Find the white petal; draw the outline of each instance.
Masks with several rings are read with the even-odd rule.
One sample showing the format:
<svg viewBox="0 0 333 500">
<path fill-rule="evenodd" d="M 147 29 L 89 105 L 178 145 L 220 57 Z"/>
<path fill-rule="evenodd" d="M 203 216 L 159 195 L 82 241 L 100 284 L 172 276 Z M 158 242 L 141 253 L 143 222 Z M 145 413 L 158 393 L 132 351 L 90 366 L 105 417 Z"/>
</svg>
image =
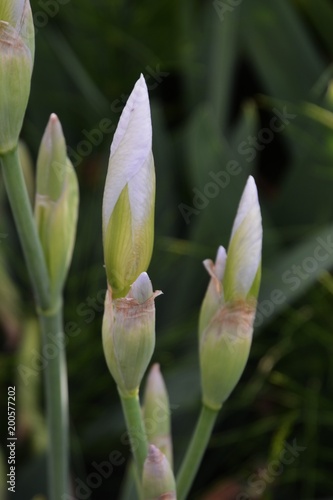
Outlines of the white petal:
<svg viewBox="0 0 333 500">
<path fill-rule="evenodd" d="M 240 201 L 237 212 L 234 222 L 232 230 L 231 239 L 232 239 L 235 233 L 242 222 L 249 212 L 253 207 L 257 207 L 260 215 L 260 209 L 259 205 L 256 185 L 253 177 L 249 176 Z"/>
<path fill-rule="evenodd" d="M 244 190 L 234 224 L 231 238 L 228 250 L 228 255 L 224 279 L 224 287 L 227 300 L 234 296 L 246 297 L 252 285 L 261 261 L 262 241 L 262 226 L 260 208 L 258 200 L 257 191 L 254 179 L 250 177 Z"/>
<path fill-rule="evenodd" d="M 219 246 L 216 257 L 215 263 L 215 267 L 214 269 L 216 277 L 221 281 L 222 281 L 224 273 L 226 262 L 227 256 L 225 248 L 223 246 Z"/>
<path fill-rule="evenodd" d="M 140 304 L 142 304 L 152 297 L 153 291 L 152 284 L 147 273 L 143 271 L 132 285 L 129 293 L 127 298 L 132 298 L 136 300 Z"/>
<path fill-rule="evenodd" d="M 155 198 L 155 173 L 153 156 L 151 152 L 150 153 L 142 167 L 134 177 L 129 181 L 128 186 L 129 199 L 131 208 L 132 224 L 133 230 L 144 226 L 154 206 Z"/>
<path fill-rule="evenodd" d="M 152 131 L 150 109 L 147 87 L 142 74 L 140 78 L 136 83 L 123 111 L 116 130 L 111 147 L 111 151 L 103 201 L 103 230 L 105 230 L 114 207 L 125 185 L 132 180 L 135 184 L 135 177 L 142 168 L 148 168 L 152 145 Z"/>
</svg>

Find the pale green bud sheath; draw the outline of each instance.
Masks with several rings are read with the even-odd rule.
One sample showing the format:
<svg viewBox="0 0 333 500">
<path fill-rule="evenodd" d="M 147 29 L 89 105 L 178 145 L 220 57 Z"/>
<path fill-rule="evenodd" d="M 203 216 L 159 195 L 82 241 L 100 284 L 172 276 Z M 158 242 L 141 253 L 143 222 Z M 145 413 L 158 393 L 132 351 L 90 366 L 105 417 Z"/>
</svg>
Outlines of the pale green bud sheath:
<svg viewBox="0 0 333 500">
<path fill-rule="evenodd" d="M 143 476 L 143 500 L 176 500 L 176 488 L 175 481 L 171 467 L 165 455 L 154 445 L 149 445 L 148 455 L 144 463 Z"/>
<path fill-rule="evenodd" d="M 137 393 L 139 387 L 144 374 L 151 359 L 155 345 L 155 298 L 161 292 L 153 292 L 152 286 L 147 273 L 142 273 L 134 283 L 125 298 L 113 300 L 110 288 L 106 295 L 102 331 L 103 346 L 107 364 L 121 394 L 125 396 Z"/>
<path fill-rule="evenodd" d="M 166 457 L 171 467 L 173 463 L 172 452 L 171 423 L 171 415 L 168 395 L 166 386 L 158 362 L 151 367 L 148 375 L 144 392 L 143 409 L 144 424 L 146 428 L 147 436 L 149 443 L 155 445 Z"/>
<path fill-rule="evenodd" d="M 222 246 L 218 248 L 215 264 L 210 259 L 203 262 L 211 278 L 201 309 L 199 321 L 199 349 L 202 395 L 202 410 L 194 434 L 177 478 L 178 500 L 182 500 L 186 498 L 208 443 L 216 419 L 220 409 L 237 384 L 244 370 L 250 351 L 256 307 L 256 301 L 259 289 L 260 281 L 262 238 L 262 226 L 260 208 L 254 179 L 249 177 L 239 204 L 227 253 Z"/>
<path fill-rule="evenodd" d="M 152 130 L 148 92 L 145 81 L 142 74 L 129 97 L 118 124 L 112 143 L 103 201 L 103 234 L 104 256 L 107 277 L 114 299 L 126 296 L 130 287 L 142 272 L 147 270 L 152 254 L 154 234 L 155 174 L 152 150 Z"/>
<path fill-rule="evenodd" d="M 75 238 L 78 213 L 79 193 L 77 179 L 73 166 L 67 157 L 65 140 L 63 134 L 61 125 L 56 115 L 52 113 L 42 139 L 37 160 L 37 179 L 35 203 L 35 215 L 38 231 L 50 277 L 51 293 L 54 300 L 58 297 L 62 290 L 68 270 L 72 256 Z"/>
<path fill-rule="evenodd" d="M 0 156 L 12 151 L 16 148 L 24 117 L 30 92 L 30 88 L 34 57 L 34 33 L 33 20 L 29 0 L 2 0 L 0 6 Z"/>
</svg>

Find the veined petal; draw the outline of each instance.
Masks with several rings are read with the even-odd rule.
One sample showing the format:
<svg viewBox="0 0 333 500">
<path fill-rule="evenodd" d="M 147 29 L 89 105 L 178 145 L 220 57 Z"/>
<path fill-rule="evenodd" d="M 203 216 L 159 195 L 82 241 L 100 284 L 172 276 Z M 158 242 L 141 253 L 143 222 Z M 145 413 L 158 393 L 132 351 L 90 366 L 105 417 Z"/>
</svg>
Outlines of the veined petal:
<svg viewBox="0 0 333 500">
<path fill-rule="evenodd" d="M 245 187 L 239 206 L 234 223 L 230 242 L 228 250 L 228 255 L 223 282 L 225 297 L 227 301 L 240 297 L 245 298 L 251 289 L 259 268 L 261 260 L 262 242 L 262 226 L 260 208 L 258 200 L 257 191 L 254 179 L 250 176 Z"/>
<path fill-rule="evenodd" d="M 120 194 L 124 188 L 131 180 L 135 183 L 135 178 L 141 169 L 146 169 L 150 167 L 151 160 L 152 136 L 152 130 L 149 100 L 147 87 L 143 76 L 142 75 L 136 83 L 123 111 L 116 130 L 111 147 L 111 151 L 103 201 L 103 232 L 105 232 L 109 219 Z"/>
</svg>

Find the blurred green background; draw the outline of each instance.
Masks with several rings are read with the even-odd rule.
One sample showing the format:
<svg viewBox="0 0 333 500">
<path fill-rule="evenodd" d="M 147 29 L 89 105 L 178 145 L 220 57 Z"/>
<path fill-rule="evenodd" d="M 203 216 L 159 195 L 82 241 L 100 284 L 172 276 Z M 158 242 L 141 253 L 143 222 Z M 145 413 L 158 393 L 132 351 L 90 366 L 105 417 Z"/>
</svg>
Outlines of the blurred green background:
<svg viewBox="0 0 333 500">
<path fill-rule="evenodd" d="M 69 339 L 67 347 L 71 426 L 71 473 L 73 488 L 82 488 L 74 498 L 109 499 L 118 497 L 126 465 L 119 466 L 97 487 L 88 485 L 96 463 L 102 463 L 116 449 L 127 459 L 130 450 L 123 442 L 124 425 L 115 388 L 103 358 L 100 333 L 105 285 L 101 239 L 101 203 L 112 133 L 101 132 L 105 118 L 116 125 L 125 101 L 140 73 L 145 75 L 151 98 L 157 185 L 155 250 L 149 273 L 155 288 L 165 292 L 157 301 L 157 346 L 153 361 L 159 361 L 170 392 L 176 467 L 180 461 L 196 419 L 200 398 L 196 329 L 198 313 L 208 280 L 201 260 L 214 257 L 219 244 L 227 245 L 232 223 L 247 176 L 253 173 L 258 186 L 264 225 L 263 276 L 254 340 L 249 363 L 237 388 L 223 410 L 189 498 L 206 500 L 289 499 L 333 499 L 333 400 L 333 328 L 332 305 L 333 281 L 330 271 L 333 267 L 333 3 L 328 0 L 181 0 L 140 1 L 120 0 L 32 0 L 36 31 L 36 57 L 31 96 L 22 135 L 34 162 L 50 112 L 59 115 L 80 183 L 81 199 L 77 243 L 65 295 L 65 324 L 74 323 L 81 333 Z M 8 204 L 2 188 L 0 232 L 0 317 L 2 338 L 0 357 L 1 415 L 6 415 L 7 385 L 16 385 L 18 396 L 18 471 L 16 500 L 26 500 L 46 493 L 45 426 L 43 415 L 42 370 L 35 370 L 39 339 L 30 285 Z M 1 416 L 0 470 L 7 471 L 5 441 L 7 420 Z M 285 450 L 296 445 L 292 462 L 281 461 Z M 212 175 L 225 181 L 212 187 Z M 1 494 L 6 498 L 4 480 Z"/>
</svg>

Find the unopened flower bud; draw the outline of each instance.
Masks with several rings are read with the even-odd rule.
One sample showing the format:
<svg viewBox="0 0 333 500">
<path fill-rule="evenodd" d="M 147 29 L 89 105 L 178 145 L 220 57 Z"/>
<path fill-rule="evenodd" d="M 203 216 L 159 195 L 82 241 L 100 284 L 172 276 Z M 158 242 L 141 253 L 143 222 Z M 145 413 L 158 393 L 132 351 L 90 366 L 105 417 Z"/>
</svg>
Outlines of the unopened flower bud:
<svg viewBox="0 0 333 500">
<path fill-rule="evenodd" d="M 142 272 L 147 270 L 152 254 L 154 234 L 155 174 L 152 150 L 152 130 L 149 101 L 147 87 L 142 75 L 134 88 L 123 111 L 111 145 L 111 151 L 103 201 L 103 234 L 104 256 L 107 278 L 114 299 L 125 297 L 130 287 Z"/>
<path fill-rule="evenodd" d="M 0 128 L 0 156 L 14 150 L 17 145 L 29 97 L 34 55 L 34 33 L 33 20 L 29 0 L 1 0 L 0 9 Z"/>
<path fill-rule="evenodd" d="M 144 464 L 142 488 L 143 490 L 143 496 L 144 500 L 176 500 L 176 488 L 174 476 L 172 470 L 168 461 L 164 454 L 156 447 L 150 444 L 147 458 Z"/>
<path fill-rule="evenodd" d="M 72 256 L 75 238 L 78 212 L 79 192 L 76 174 L 66 152 L 66 146 L 61 125 L 56 115 L 52 114 L 49 121 L 42 139 L 37 160 L 37 178 L 35 208 L 35 216 L 39 234 L 49 273 L 52 297 L 57 297 L 63 286 L 68 270 Z"/>
<path fill-rule="evenodd" d="M 105 306 L 102 329 L 102 336 L 104 352 L 108 367 L 122 395 L 134 394 L 138 389 L 144 374 L 151 359 L 155 345 L 155 299 L 161 292 L 154 292 L 147 273 L 142 273 L 133 284 L 129 292 L 125 298 L 113 300 L 111 287 L 108 289 L 105 300 Z"/>
<path fill-rule="evenodd" d="M 250 177 L 243 193 L 233 227 L 228 253 L 221 246 L 218 250 L 215 263 L 207 259 L 204 264 L 211 277 L 207 292 L 202 305 L 199 322 L 199 347 L 203 401 L 208 407 L 217 410 L 229 396 L 241 377 L 247 361 L 251 345 L 256 307 L 256 302 L 260 281 L 262 237 L 261 217 L 256 188 L 253 178 Z"/>
<path fill-rule="evenodd" d="M 171 421 L 171 417 L 168 394 L 160 369 L 159 364 L 155 363 L 151 368 L 147 378 L 144 395 L 143 410 L 144 424 L 145 424 L 148 442 L 155 445 L 167 458 L 171 466 L 173 461 L 172 456 Z"/>
</svg>

